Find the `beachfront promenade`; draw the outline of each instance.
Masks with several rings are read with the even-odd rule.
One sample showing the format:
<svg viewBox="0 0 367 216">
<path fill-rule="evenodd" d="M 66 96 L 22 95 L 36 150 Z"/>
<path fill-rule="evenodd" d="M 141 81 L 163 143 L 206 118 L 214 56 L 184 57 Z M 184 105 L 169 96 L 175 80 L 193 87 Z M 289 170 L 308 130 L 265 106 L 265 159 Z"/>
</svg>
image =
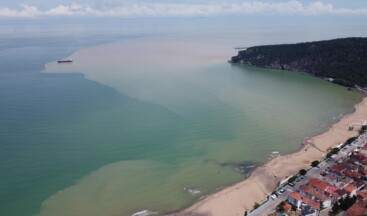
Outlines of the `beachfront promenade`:
<svg viewBox="0 0 367 216">
<path fill-rule="evenodd" d="M 320 178 L 322 173 L 329 167 L 331 167 L 337 164 L 342 160 L 346 158 L 355 150 L 364 146 L 367 141 L 367 137 L 366 133 L 361 134 L 357 140 L 351 144 L 346 146 L 337 154 L 332 158 L 323 160 L 317 167 L 313 167 L 308 170 L 307 174 L 303 176 L 299 176 L 295 182 L 293 187 L 288 184 L 279 187 L 276 193 L 278 197 L 274 199 L 269 197 L 268 201 L 263 204 L 259 208 L 248 214 L 250 216 L 261 216 L 268 215 L 274 212 L 279 204 L 283 201 L 286 201 L 287 197 L 294 191 L 298 191 L 301 185 L 305 185 L 310 179 L 315 178 Z M 322 213 L 330 211 L 330 208 L 325 208 Z M 283 193 L 279 192 L 284 189 Z"/>
</svg>

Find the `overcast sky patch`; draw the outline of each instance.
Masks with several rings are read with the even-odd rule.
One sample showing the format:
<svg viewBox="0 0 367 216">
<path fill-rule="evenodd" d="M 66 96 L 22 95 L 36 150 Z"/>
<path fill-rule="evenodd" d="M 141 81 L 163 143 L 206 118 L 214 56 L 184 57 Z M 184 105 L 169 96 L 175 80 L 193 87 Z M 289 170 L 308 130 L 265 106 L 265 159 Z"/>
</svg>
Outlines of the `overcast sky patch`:
<svg viewBox="0 0 367 216">
<path fill-rule="evenodd" d="M 61 4 L 47 8 L 41 8 L 36 5 L 24 4 L 20 4 L 15 7 L 5 6 L 0 6 L 0 17 L 5 18 L 21 18 L 44 17 L 62 17 L 66 16 L 71 17 L 163 17 L 167 16 L 180 17 L 210 16 L 253 15 L 290 15 L 307 16 L 330 15 L 358 15 L 367 16 L 367 7 L 361 7 L 357 8 L 342 6 L 337 6 L 329 2 L 317 1 L 309 2 L 305 2 L 298 0 L 291 0 L 289 1 L 275 1 L 271 2 L 267 1 L 230 1 L 223 3 L 218 2 L 212 3 L 206 3 L 202 2 L 198 3 L 190 2 L 181 3 L 167 2 L 163 1 L 159 3 L 147 3 L 143 2 L 137 3 L 127 2 L 123 4 L 111 4 L 107 7 L 100 4 L 91 5 L 76 2 L 65 4 Z"/>
</svg>

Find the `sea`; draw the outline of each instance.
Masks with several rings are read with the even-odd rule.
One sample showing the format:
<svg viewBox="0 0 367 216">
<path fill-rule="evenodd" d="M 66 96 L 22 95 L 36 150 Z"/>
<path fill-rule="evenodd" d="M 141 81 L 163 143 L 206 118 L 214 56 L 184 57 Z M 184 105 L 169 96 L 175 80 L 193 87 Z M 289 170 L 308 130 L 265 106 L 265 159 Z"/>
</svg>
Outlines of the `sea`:
<svg viewBox="0 0 367 216">
<path fill-rule="evenodd" d="M 226 62 L 241 49 L 252 46 L 266 44 L 290 43 L 356 36 L 367 36 L 366 23 L 337 17 L 333 20 L 321 17 L 289 19 L 289 17 L 248 17 L 149 18 L 88 18 L 0 20 L 0 216 L 98 216 L 163 215 L 186 207 L 203 197 L 223 187 L 245 179 L 254 168 L 268 161 L 275 155 L 282 155 L 297 151 L 305 139 L 323 132 L 345 114 L 353 112 L 353 105 L 360 101 L 364 95 L 301 72 L 266 69 L 230 64 Z M 73 58 L 73 63 L 58 64 L 56 60 Z"/>
</svg>

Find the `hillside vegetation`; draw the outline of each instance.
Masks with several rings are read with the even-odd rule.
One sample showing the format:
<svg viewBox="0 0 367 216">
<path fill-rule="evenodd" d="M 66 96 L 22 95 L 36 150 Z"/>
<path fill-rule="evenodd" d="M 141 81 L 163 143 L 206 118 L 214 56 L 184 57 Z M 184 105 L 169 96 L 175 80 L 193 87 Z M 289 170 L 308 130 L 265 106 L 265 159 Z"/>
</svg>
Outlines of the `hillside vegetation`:
<svg viewBox="0 0 367 216">
<path fill-rule="evenodd" d="M 345 38 L 324 41 L 301 43 L 295 44 L 273 45 L 251 47 L 245 50 L 239 51 L 237 56 L 232 57 L 231 62 L 245 64 L 254 66 L 295 71 L 300 71 L 310 73 L 316 76 L 328 78 L 333 78 L 333 82 L 350 87 L 357 85 L 363 87 L 367 87 L 367 38 Z"/>
</svg>

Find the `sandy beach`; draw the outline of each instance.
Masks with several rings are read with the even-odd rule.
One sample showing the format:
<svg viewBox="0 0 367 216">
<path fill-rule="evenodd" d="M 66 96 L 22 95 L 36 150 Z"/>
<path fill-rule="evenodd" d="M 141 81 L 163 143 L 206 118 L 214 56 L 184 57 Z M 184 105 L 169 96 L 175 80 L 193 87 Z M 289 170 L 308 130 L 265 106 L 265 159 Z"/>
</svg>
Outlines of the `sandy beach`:
<svg viewBox="0 0 367 216">
<path fill-rule="evenodd" d="M 243 215 L 245 211 L 251 210 L 255 202 L 259 203 L 263 202 L 266 198 L 277 186 L 279 182 L 287 177 L 298 173 L 300 169 L 309 168 L 311 161 L 322 159 L 330 148 L 337 145 L 358 134 L 358 130 L 348 131 L 348 127 L 353 124 L 360 124 L 367 119 L 367 97 L 355 106 L 355 112 L 344 116 L 338 122 L 333 125 L 325 132 L 309 139 L 305 142 L 303 148 L 299 151 L 291 154 L 278 157 L 270 161 L 264 165 L 255 169 L 249 177 L 243 181 L 216 192 L 199 201 L 191 206 L 181 211 L 171 214 L 171 216 L 185 216 L 189 215 L 210 216 L 221 216 L 225 215 L 230 216 Z"/>
</svg>

